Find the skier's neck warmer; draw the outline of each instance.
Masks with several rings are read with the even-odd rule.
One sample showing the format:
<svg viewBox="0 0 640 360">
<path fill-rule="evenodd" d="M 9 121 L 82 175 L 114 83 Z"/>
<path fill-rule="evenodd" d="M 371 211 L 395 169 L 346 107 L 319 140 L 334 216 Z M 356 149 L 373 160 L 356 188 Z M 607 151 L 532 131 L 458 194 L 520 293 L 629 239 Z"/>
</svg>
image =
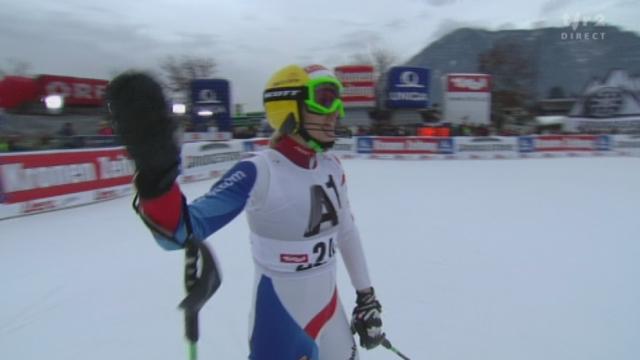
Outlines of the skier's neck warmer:
<svg viewBox="0 0 640 360">
<path fill-rule="evenodd" d="M 308 169 L 314 168 L 316 165 L 316 161 L 315 157 L 316 153 L 314 150 L 300 144 L 290 137 L 289 136 L 285 136 L 276 144 L 275 149 L 281 153 L 295 164 L 303 168 Z"/>
</svg>

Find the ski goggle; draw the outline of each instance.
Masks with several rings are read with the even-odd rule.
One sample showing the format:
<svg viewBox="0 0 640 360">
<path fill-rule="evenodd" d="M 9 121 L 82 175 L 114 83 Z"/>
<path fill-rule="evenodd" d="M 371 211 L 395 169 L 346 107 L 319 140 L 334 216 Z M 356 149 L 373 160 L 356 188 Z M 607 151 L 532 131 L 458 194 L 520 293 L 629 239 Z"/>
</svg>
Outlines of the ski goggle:
<svg viewBox="0 0 640 360">
<path fill-rule="evenodd" d="M 325 76 L 310 80 L 307 84 L 307 89 L 306 98 L 304 102 L 309 112 L 321 115 L 326 115 L 338 112 L 341 118 L 344 117 L 344 105 L 341 98 L 343 87 L 341 83 L 335 78 Z"/>
</svg>

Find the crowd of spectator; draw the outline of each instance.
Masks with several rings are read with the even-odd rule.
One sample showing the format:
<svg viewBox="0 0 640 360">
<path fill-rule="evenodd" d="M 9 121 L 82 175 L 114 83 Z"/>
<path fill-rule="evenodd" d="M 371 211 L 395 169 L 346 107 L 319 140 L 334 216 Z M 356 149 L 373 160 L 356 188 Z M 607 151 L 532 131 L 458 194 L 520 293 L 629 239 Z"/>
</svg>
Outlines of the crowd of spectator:
<svg viewBox="0 0 640 360">
<path fill-rule="evenodd" d="M 56 132 L 33 135 L 0 132 L 0 152 L 45 150 L 54 149 L 71 149 L 87 147 L 112 146 L 118 144 L 109 121 L 105 120 L 96 121 L 94 133 L 78 133 L 72 121 L 65 121 Z M 499 130 L 492 126 L 476 125 L 467 123 L 461 124 L 440 123 L 438 124 L 431 124 L 400 126 L 389 124 L 376 124 L 372 126 L 354 126 L 350 127 L 342 126 L 337 128 L 336 133 L 341 137 L 364 136 L 424 136 L 425 132 L 420 130 L 427 128 L 438 128 L 437 134 L 428 136 L 471 136 L 475 137 L 488 136 L 513 136 L 550 133 L 563 134 L 562 127 L 550 128 L 530 128 L 526 130 L 516 130 L 504 128 Z M 272 130 L 267 126 L 257 126 L 252 125 L 244 127 L 233 128 L 232 137 L 236 139 L 248 139 L 258 137 L 269 137 Z M 184 131 L 194 130 L 182 126 Z M 0 131 L 2 123 L 0 118 Z"/>
<path fill-rule="evenodd" d="M 66 121 L 56 131 L 41 131 L 34 133 L 27 133 L 12 131 L 7 131 L 4 128 L 0 133 L 0 152 L 27 151 L 32 151 L 58 149 L 74 149 L 86 147 L 90 147 L 102 144 L 109 145 L 116 145 L 116 138 L 112 129 L 108 121 L 100 121 L 94 133 L 78 133 L 72 121 Z"/>
</svg>

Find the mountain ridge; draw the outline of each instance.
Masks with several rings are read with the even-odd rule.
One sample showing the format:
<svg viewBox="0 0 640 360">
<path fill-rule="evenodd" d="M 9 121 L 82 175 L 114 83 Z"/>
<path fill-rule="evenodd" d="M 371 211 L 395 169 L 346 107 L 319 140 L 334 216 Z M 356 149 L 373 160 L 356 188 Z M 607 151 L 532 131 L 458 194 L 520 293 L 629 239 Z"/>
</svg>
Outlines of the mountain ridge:
<svg viewBox="0 0 640 360">
<path fill-rule="evenodd" d="M 613 69 L 624 69 L 631 75 L 640 75 L 640 36 L 630 31 L 623 30 L 615 26 L 607 26 L 590 23 L 567 27 L 552 27 L 528 30 L 501 30 L 497 31 L 475 28 L 459 28 L 433 42 L 408 60 L 404 65 L 431 68 L 431 91 L 432 103 L 440 103 L 442 98 L 441 77 L 448 73 L 471 73 L 478 72 L 478 56 L 499 44 L 516 44 L 527 56 L 536 73 L 534 81 L 535 88 L 532 93 L 539 99 L 547 97 L 553 87 L 561 87 L 567 96 L 579 96 L 587 84 L 596 79 L 602 79 Z M 585 34 L 589 34 L 589 40 L 585 40 Z"/>
</svg>

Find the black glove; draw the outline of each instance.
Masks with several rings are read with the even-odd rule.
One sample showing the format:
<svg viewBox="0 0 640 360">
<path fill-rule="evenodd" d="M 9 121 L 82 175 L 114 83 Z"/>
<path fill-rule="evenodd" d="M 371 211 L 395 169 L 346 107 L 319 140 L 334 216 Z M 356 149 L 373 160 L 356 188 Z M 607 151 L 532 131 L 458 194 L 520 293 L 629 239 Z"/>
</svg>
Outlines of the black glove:
<svg viewBox="0 0 640 360">
<path fill-rule="evenodd" d="M 141 199 L 157 197 L 168 191 L 171 187 L 179 173 L 180 151 L 174 137 L 176 126 L 174 121 L 169 117 L 167 103 L 163 95 L 161 86 L 152 78 L 144 73 L 126 72 L 119 75 L 111 81 L 108 87 L 106 97 L 113 120 L 114 128 L 136 165 L 137 173 L 134 181 Z"/>
<path fill-rule="evenodd" d="M 385 335 L 382 331 L 382 321 L 380 315 L 382 310 L 379 302 L 377 300 L 373 288 L 362 292 L 357 291 L 356 307 L 354 308 L 352 316 L 351 328 L 353 333 L 358 333 L 360 340 L 360 346 L 367 349 L 371 349 L 379 345 L 385 339 Z"/>
</svg>

